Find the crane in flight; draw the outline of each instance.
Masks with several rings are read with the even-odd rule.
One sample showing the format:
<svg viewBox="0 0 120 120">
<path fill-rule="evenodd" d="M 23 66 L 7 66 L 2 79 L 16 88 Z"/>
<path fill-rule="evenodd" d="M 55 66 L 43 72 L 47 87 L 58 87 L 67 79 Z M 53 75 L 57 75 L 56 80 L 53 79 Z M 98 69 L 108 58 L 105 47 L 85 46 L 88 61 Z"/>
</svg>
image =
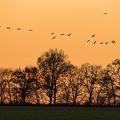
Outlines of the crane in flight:
<svg viewBox="0 0 120 120">
<path fill-rule="evenodd" d="M 95 40 L 93 44 L 96 44 L 96 42 Z"/>
<path fill-rule="evenodd" d="M 103 42 L 100 42 L 100 44 L 103 44 Z"/>
<path fill-rule="evenodd" d="M 17 28 L 17 30 L 21 30 L 21 28 Z"/>
<path fill-rule="evenodd" d="M 66 36 L 70 36 L 72 34 L 70 33 Z"/>
<path fill-rule="evenodd" d="M 90 42 L 90 40 L 87 40 L 87 42 Z"/>
<path fill-rule="evenodd" d="M 6 29 L 10 29 L 10 27 L 6 27 Z"/>
<path fill-rule="evenodd" d="M 55 32 L 50 33 L 53 35 L 54 33 Z"/>
<path fill-rule="evenodd" d="M 34 31 L 31 29 L 27 30 L 30 31 Z"/>
<path fill-rule="evenodd" d="M 62 35 L 66 35 L 63 33 L 59 34 Z"/>
<path fill-rule="evenodd" d="M 108 44 L 108 42 L 105 42 L 105 44 Z"/>
<path fill-rule="evenodd" d="M 96 35 L 94 34 L 91 36 L 94 37 Z"/>
<path fill-rule="evenodd" d="M 51 39 L 55 39 L 57 37 L 55 36 Z"/>
<path fill-rule="evenodd" d="M 102 14 L 105 15 L 109 13 L 107 13 Z"/>
<path fill-rule="evenodd" d="M 110 41 L 114 44 L 115 44 L 115 41 L 114 40 Z"/>
</svg>

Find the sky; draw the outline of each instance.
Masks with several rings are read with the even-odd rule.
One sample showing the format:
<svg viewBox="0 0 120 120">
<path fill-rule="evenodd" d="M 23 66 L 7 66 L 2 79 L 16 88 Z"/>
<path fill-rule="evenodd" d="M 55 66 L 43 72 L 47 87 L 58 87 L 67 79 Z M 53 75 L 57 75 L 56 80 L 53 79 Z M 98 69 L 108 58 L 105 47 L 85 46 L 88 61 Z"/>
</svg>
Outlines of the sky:
<svg viewBox="0 0 120 120">
<path fill-rule="evenodd" d="M 41 55 L 41 54 L 50 49 L 58 48 L 58 50 L 61 49 L 68 55 L 70 60 L 72 64 L 79 66 L 84 63 L 88 62 L 95 65 L 101 65 L 104 67 L 111 62 L 116 59 L 120 59 L 120 23 L 119 25 L 120 19 L 120 0 L 0 0 L 0 60 L 0 67 L 21 68 L 28 66 L 36 66 L 37 60 Z M 110 41 L 115 40 L 115 45 Z M 62 36 L 59 35 L 62 33 L 66 34 Z M 10 30 L 5 28 L 10 26 Z M 67 36 L 70 32 L 72 36 Z M 54 35 L 51 35 L 51 32 L 54 32 Z M 17 30 L 17 28 L 21 28 L 21 30 Z M 55 35 L 56 39 L 52 39 Z M 97 44 L 93 44 L 95 40 Z M 93 33 L 96 36 L 92 37 Z M 31 29 L 34 31 L 27 31 Z M 88 43 L 87 40 L 91 40 Z M 109 44 L 105 44 L 106 41 Z M 109 13 L 105 15 L 104 13 Z M 99 43 L 103 42 L 103 44 Z"/>
</svg>

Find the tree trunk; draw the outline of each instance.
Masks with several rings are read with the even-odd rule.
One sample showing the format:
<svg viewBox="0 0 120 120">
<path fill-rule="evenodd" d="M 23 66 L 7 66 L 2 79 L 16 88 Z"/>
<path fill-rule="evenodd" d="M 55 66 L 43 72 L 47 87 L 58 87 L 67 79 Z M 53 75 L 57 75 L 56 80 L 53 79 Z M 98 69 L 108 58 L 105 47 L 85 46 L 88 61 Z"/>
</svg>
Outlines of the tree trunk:
<svg viewBox="0 0 120 120">
<path fill-rule="evenodd" d="M 55 85 L 54 92 L 54 104 L 56 104 L 56 88 L 57 90 L 56 85 L 55 83 L 54 87 Z"/>
<path fill-rule="evenodd" d="M 89 104 L 91 107 L 92 103 L 92 92 L 90 92 L 89 100 Z"/>
<path fill-rule="evenodd" d="M 116 104 L 116 97 L 115 93 L 114 86 L 112 79 L 111 78 L 111 83 L 113 95 L 113 101 L 114 107 Z"/>
</svg>

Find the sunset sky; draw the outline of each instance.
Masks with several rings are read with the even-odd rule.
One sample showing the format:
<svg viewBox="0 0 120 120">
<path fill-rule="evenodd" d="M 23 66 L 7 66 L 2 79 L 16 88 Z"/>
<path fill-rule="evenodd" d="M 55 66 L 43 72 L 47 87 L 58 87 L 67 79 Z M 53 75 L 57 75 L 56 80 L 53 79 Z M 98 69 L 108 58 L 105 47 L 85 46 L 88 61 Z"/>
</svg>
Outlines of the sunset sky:
<svg viewBox="0 0 120 120">
<path fill-rule="evenodd" d="M 118 58 L 120 58 L 120 0 L 0 0 L 0 60 L 0 67 L 7 67 L 16 68 L 20 67 L 23 68 L 31 65 L 36 66 L 37 59 L 43 52 L 47 51 L 52 48 L 64 49 L 65 54 L 67 54 L 72 63 L 79 66 L 84 63 L 89 62 L 92 64 L 102 65 L 104 67 L 109 63 Z M 116 42 L 114 45 L 111 41 L 116 40 Z M 64 36 L 60 36 L 61 32 L 65 34 Z M 93 38 L 91 37 L 93 34 L 97 34 Z M 51 35 L 51 31 L 55 33 L 54 35 Z M 106 11 L 109 14 L 103 15 Z M 5 28 L 10 26 L 10 30 Z M 28 29 L 33 29 L 33 31 L 28 31 Z M 70 32 L 72 36 L 67 36 Z M 21 28 L 21 30 L 17 30 L 17 28 Z M 52 39 L 55 35 L 56 39 Z M 93 44 L 95 40 L 97 44 Z M 87 42 L 88 39 L 91 42 Z M 106 44 L 103 42 L 109 42 Z M 100 44 L 101 41 L 103 44 Z"/>
</svg>

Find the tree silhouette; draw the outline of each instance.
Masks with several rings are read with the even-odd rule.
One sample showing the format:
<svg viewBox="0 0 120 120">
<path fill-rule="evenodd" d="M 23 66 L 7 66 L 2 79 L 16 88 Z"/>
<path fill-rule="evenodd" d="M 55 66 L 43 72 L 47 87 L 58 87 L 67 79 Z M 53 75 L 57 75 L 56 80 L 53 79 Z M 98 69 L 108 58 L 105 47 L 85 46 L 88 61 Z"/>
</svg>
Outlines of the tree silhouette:
<svg viewBox="0 0 120 120">
<path fill-rule="evenodd" d="M 0 71 L 0 100 L 1 104 L 8 103 L 9 102 L 8 97 L 9 96 L 10 97 L 10 101 L 11 101 L 11 97 L 9 88 L 8 83 L 9 83 L 10 77 L 12 70 L 11 69 L 7 69 L 1 68 Z"/>
<path fill-rule="evenodd" d="M 70 101 L 71 104 L 75 105 L 79 102 L 83 102 L 82 101 L 84 95 L 83 94 L 84 92 L 82 88 L 83 82 L 82 78 L 81 77 L 81 73 L 82 73 L 80 69 L 76 66 L 73 66 L 68 70 L 66 79 L 64 81 L 63 87 L 64 85 L 63 90 L 64 88 L 64 94 L 63 98 L 66 98 L 67 102 L 68 105 L 69 101 Z M 77 99 L 79 96 L 79 100 Z"/>
<path fill-rule="evenodd" d="M 29 86 L 29 90 L 30 88 L 29 93 L 29 100 L 33 102 L 35 104 L 37 100 L 37 104 L 40 104 L 40 96 L 41 98 L 40 94 L 41 96 L 40 92 L 41 94 L 40 88 L 41 90 L 41 85 L 38 78 L 39 72 L 38 68 L 36 67 L 35 67 L 29 66 L 31 67 L 26 67 L 24 71 L 25 71 L 27 82 L 28 80 Z"/>
<path fill-rule="evenodd" d="M 18 69 L 12 70 L 8 68 L 7 69 L 3 68 L 0 68 L 0 104 L 21 104 L 19 105 L 28 104 L 35 104 L 37 105 L 49 103 L 51 105 L 59 104 L 76 105 L 82 105 L 95 106 L 93 105 L 102 106 L 119 106 L 120 104 L 120 59 L 116 59 L 107 65 L 105 69 L 102 69 L 102 66 L 98 65 L 93 65 L 89 63 L 82 64 L 80 67 L 72 65 L 63 50 L 51 49 L 49 51 L 45 52 L 39 57 L 38 58 L 37 63 L 38 67 L 30 66 L 28 66 L 23 69 Z"/>
<path fill-rule="evenodd" d="M 110 93 L 111 97 L 113 97 L 113 104 L 115 107 L 116 103 L 117 105 L 116 100 L 119 99 L 120 95 L 119 93 L 120 91 L 120 60 L 118 59 L 115 60 L 110 64 L 107 65 L 106 75 L 109 81 L 109 86 L 110 84 L 109 89 L 111 92 L 110 91 L 111 95 Z"/>
<path fill-rule="evenodd" d="M 53 99 L 53 104 L 56 104 L 56 99 L 57 95 L 56 97 L 58 90 L 57 86 L 58 87 L 57 81 L 58 82 L 60 75 L 66 73 L 71 66 L 70 62 L 68 60 L 68 56 L 64 54 L 63 50 L 59 50 L 59 51 L 56 49 L 52 50 L 54 49 L 50 49 L 49 51 L 42 54 L 38 59 L 37 63 L 41 72 L 44 76 L 45 83 L 43 87 L 45 88 L 43 89 L 46 89 L 47 96 L 48 96 L 50 100 L 50 104 L 52 104 L 52 97 Z"/>
<path fill-rule="evenodd" d="M 94 97 L 93 96 L 95 92 L 95 88 L 97 87 L 97 81 L 99 80 L 100 76 L 99 77 L 101 70 L 101 66 L 92 65 L 88 63 L 86 63 L 82 65 L 81 66 L 82 71 L 83 75 L 82 73 L 83 77 L 82 77 L 84 81 L 83 87 L 84 86 L 87 92 L 88 96 L 88 103 L 86 104 L 91 105 L 92 105 L 92 101 Z"/>
</svg>

